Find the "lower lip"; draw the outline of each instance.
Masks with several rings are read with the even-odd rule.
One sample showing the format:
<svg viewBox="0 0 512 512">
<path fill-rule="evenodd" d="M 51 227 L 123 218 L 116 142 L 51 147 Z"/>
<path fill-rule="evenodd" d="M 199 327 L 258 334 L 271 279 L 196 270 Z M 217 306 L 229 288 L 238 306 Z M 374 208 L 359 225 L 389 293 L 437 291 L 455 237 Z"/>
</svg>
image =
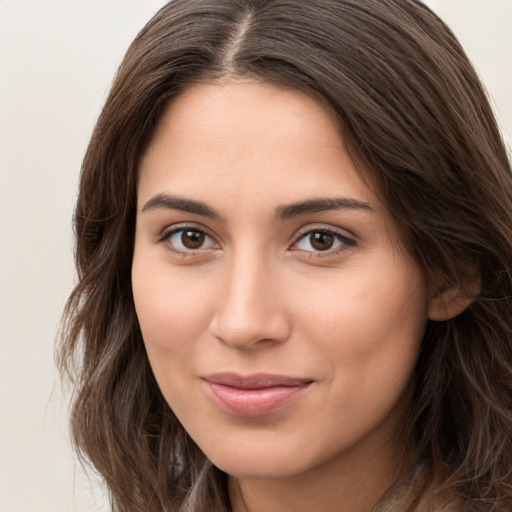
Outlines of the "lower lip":
<svg viewBox="0 0 512 512">
<path fill-rule="evenodd" d="M 213 401 L 222 409 L 229 414 L 246 417 L 255 417 L 269 414 L 282 408 L 300 396 L 309 387 L 311 383 L 306 383 L 302 385 L 292 386 L 276 386 L 257 389 L 241 389 L 205 381 Z"/>
</svg>

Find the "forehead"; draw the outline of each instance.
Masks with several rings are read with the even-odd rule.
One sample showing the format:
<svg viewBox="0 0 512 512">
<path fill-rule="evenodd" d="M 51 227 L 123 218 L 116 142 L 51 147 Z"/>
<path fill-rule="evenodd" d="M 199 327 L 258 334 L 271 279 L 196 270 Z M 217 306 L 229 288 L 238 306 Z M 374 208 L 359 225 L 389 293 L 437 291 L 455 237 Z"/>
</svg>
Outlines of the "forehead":
<svg viewBox="0 0 512 512">
<path fill-rule="evenodd" d="M 168 106 L 140 165 L 139 196 L 166 186 L 182 192 L 202 184 L 207 186 L 211 196 L 220 186 L 225 194 L 234 191 L 251 191 L 255 194 L 279 193 L 292 195 L 323 196 L 326 192 L 344 194 L 348 191 L 359 196 L 360 200 L 376 200 L 369 188 L 362 181 L 355 164 L 349 155 L 339 124 L 331 112 L 310 96 L 283 86 L 246 80 L 192 86 Z M 285 201 L 298 199 L 281 197 Z"/>
</svg>

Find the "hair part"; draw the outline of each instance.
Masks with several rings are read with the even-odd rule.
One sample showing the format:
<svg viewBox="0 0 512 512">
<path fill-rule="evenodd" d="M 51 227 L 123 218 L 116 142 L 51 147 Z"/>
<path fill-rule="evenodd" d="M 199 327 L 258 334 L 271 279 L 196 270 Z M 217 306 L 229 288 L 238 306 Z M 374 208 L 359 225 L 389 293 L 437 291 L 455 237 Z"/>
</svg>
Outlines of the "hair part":
<svg viewBox="0 0 512 512">
<path fill-rule="evenodd" d="M 74 379 L 75 390 L 72 420 L 73 441 L 80 455 L 93 464 L 107 483 L 114 512 L 226 512 L 229 508 L 226 476 L 212 465 L 186 433 L 163 398 L 151 371 L 136 317 L 131 289 L 138 164 L 166 107 L 187 88 L 199 83 L 234 77 L 245 77 L 289 86 L 316 97 L 335 113 L 355 159 L 361 162 L 371 182 L 400 227 L 404 245 L 440 289 L 453 288 L 473 301 L 462 314 L 445 322 L 429 322 L 415 373 L 413 398 L 402 433 L 430 485 L 422 488 L 417 510 L 441 510 L 446 496 L 463 500 L 466 511 L 511 510 L 512 432 L 512 314 L 512 179 L 509 161 L 492 111 L 478 77 L 451 31 L 423 4 L 415 0 L 174 0 L 160 10 L 139 34 L 125 55 L 94 131 L 83 162 L 75 216 L 77 284 L 70 297 L 64 315 L 59 356 L 60 368 Z M 481 278 L 481 292 L 476 298 L 467 281 L 476 272 Z M 400 498 L 396 495 L 380 505 L 379 512 L 389 512 Z M 407 489 L 415 488 L 416 477 L 404 476 Z"/>
</svg>

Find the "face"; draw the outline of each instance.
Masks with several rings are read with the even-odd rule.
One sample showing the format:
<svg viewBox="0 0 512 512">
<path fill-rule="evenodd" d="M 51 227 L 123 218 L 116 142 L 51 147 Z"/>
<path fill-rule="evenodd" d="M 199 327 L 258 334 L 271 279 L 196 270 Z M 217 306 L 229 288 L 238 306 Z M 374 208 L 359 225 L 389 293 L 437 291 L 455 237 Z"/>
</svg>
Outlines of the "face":
<svg viewBox="0 0 512 512">
<path fill-rule="evenodd" d="M 295 475 L 328 465 L 385 455 L 407 403 L 409 384 L 428 314 L 429 302 L 427 283 L 420 268 L 400 246 L 398 229 L 388 211 L 360 178 L 346 150 L 338 125 L 329 112 L 309 96 L 283 87 L 249 81 L 234 81 L 193 87 L 180 96 L 167 110 L 140 165 L 135 249 L 132 274 L 135 305 L 150 363 L 166 400 L 186 430 L 213 463 L 230 474 L 248 478 L 279 477 Z"/>
</svg>

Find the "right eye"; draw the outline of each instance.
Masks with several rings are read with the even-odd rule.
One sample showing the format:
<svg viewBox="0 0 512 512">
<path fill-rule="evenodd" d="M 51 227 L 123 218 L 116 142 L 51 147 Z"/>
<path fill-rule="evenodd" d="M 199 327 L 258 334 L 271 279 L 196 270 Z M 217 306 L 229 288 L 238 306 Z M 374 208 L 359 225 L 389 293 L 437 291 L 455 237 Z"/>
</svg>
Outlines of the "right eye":
<svg viewBox="0 0 512 512">
<path fill-rule="evenodd" d="M 171 246 L 171 249 L 177 252 L 191 252 L 205 250 L 218 247 L 212 238 L 203 231 L 196 228 L 179 228 L 168 233 L 161 239 Z"/>
</svg>

